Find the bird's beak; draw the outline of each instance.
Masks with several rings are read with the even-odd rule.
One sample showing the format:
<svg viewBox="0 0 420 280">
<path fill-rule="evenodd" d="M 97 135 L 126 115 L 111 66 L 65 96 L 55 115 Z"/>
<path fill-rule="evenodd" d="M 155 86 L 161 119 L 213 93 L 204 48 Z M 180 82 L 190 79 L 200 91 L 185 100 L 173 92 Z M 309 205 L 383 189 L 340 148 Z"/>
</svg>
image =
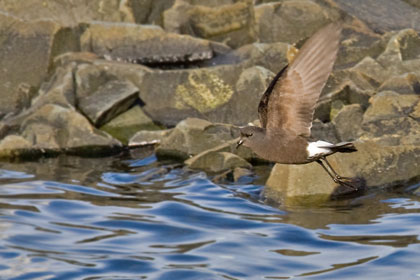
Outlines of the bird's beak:
<svg viewBox="0 0 420 280">
<path fill-rule="evenodd" d="M 237 149 L 243 144 L 244 140 L 244 139 L 241 138 L 237 143 L 236 148 Z"/>
</svg>

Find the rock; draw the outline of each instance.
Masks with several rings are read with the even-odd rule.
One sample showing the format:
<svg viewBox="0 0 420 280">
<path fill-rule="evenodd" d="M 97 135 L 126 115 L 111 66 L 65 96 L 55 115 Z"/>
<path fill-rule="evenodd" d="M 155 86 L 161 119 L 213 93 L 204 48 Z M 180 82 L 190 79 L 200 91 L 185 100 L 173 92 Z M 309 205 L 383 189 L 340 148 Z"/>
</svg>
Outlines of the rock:
<svg viewBox="0 0 420 280">
<path fill-rule="evenodd" d="M 165 130 L 156 130 L 152 131 L 148 130 L 143 130 L 139 131 L 133 135 L 130 139 L 128 143 L 128 146 L 132 147 L 159 144 L 161 143 L 163 139 L 169 135 L 172 131 L 172 129 L 167 129 Z"/>
<path fill-rule="evenodd" d="M 356 0 L 352 1 L 340 0 L 335 0 L 342 10 L 355 17 L 360 19 L 368 25 L 373 30 L 378 33 L 382 33 L 393 30 L 399 30 L 407 28 L 420 28 L 420 16 L 418 10 L 401 0 L 383 0 L 378 6 L 378 2 L 374 0 Z"/>
<path fill-rule="evenodd" d="M 171 126 L 175 125 L 182 120 L 188 117 L 199 117 L 208 119 L 214 122 L 219 122 L 238 123 L 238 120 L 233 120 L 229 117 L 232 111 L 227 104 L 231 99 L 235 93 L 235 85 L 243 69 L 241 65 L 224 65 L 208 68 L 203 68 L 195 69 L 166 71 L 158 70 L 146 72 L 142 83 L 139 85 L 140 97 L 145 105 L 143 109 L 154 121 L 161 123 L 166 126 Z M 155 102 L 158 100 L 163 100 L 166 102 Z M 155 86 L 159 83 L 159 87 Z"/>
<path fill-rule="evenodd" d="M 0 110 L 1 114 L 16 114 L 29 104 L 33 95 L 47 76 L 52 60 L 56 55 L 73 50 L 78 50 L 78 39 L 72 28 L 64 28 L 53 22 L 49 21 L 28 22 L 20 20 L 12 16 L 0 12 L 0 34 L 2 34 L 2 38 L 0 42 Z"/>
<path fill-rule="evenodd" d="M 33 152 L 33 148 L 31 143 L 27 140 L 21 136 L 17 135 L 8 135 L 0 141 L 0 159 L 8 159 L 29 155 Z"/>
<path fill-rule="evenodd" d="M 180 122 L 173 130 L 161 143 L 161 145 L 157 148 L 156 153 L 158 157 L 170 157 L 184 159 L 217 146 L 227 141 L 239 137 L 239 129 L 231 125 L 223 124 L 214 124 L 205 120 L 193 118 L 189 118 Z"/>
<path fill-rule="evenodd" d="M 163 26 L 163 15 L 164 11 L 172 7 L 175 1 L 176 0 L 121 0 L 120 5 L 120 12 L 125 22 L 133 22 L 141 24 L 153 24 Z"/>
<path fill-rule="evenodd" d="M 411 72 L 409 73 L 405 73 L 401 75 L 392 77 L 388 79 L 380 86 L 379 91 L 392 91 L 396 92 L 400 94 L 416 94 L 420 95 L 420 71 L 418 74 Z"/>
<path fill-rule="evenodd" d="M 415 71 L 419 69 L 410 69 L 410 64 L 405 62 L 408 61 L 418 59 L 420 58 L 420 51 L 418 50 L 418 46 L 420 43 L 420 38 L 415 30 L 411 29 L 406 29 L 400 31 L 391 37 L 388 42 L 386 46 L 385 50 L 377 59 L 378 62 L 385 67 L 392 70 L 393 75 L 403 74 L 404 72 L 411 71 Z"/>
<path fill-rule="evenodd" d="M 243 45 L 256 41 L 255 21 L 252 1 L 239 1 L 233 4 L 228 4 L 215 7 L 209 7 L 198 5 L 191 5 L 183 1 L 176 1 L 172 8 L 164 12 L 164 28 L 170 32 L 173 32 L 195 36 L 225 43 L 231 47 L 236 48 Z"/>
<path fill-rule="evenodd" d="M 231 98 L 227 104 L 230 110 L 229 119 L 225 120 L 228 122 L 232 122 L 236 124 L 246 124 L 258 118 L 258 105 L 263 94 L 271 81 L 275 75 L 274 73 L 260 66 L 254 66 L 246 69 L 242 72 L 236 84 L 236 94 Z"/>
<path fill-rule="evenodd" d="M 255 43 L 246 45 L 234 51 L 233 50 L 233 55 L 239 59 L 237 60 L 245 62 L 251 67 L 256 65 L 261 66 L 275 73 L 277 73 L 285 66 L 291 62 L 294 58 L 298 51 L 295 47 L 289 44 L 285 43 Z"/>
<path fill-rule="evenodd" d="M 71 109 L 51 104 L 47 104 L 26 116 L 22 122 L 19 130 L 6 136 L 0 143 L 0 153 L 3 157 L 26 156 L 38 156 L 45 153 L 56 153 L 63 152 L 77 154 L 85 154 L 96 155 L 119 148 L 122 144 L 107 134 L 96 129 L 91 125 L 87 119 L 77 112 Z"/>
<path fill-rule="evenodd" d="M 112 119 L 119 114 L 127 110 L 131 106 L 132 106 L 138 97 L 138 89 L 130 81 L 124 81 L 112 80 L 100 87 L 90 95 L 85 97 L 79 97 L 78 107 L 90 120 L 95 126 L 100 126 Z"/>
<path fill-rule="evenodd" d="M 363 117 L 362 128 L 364 131 L 361 138 L 364 139 L 378 139 L 384 143 L 393 144 L 393 145 L 404 144 L 410 145 L 419 143 L 420 137 L 419 133 L 420 129 L 420 122 L 412 118 L 410 114 L 415 111 L 415 109 L 419 102 L 420 97 L 416 95 L 400 95 L 394 92 L 381 92 L 370 99 L 371 105 L 366 111 Z"/>
<path fill-rule="evenodd" d="M 99 21 L 118 21 L 122 20 L 119 9 L 119 0 L 113 0 L 108 1 L 98 0 L 76 0 L 71 2 L 63 1 L 54 1 L 32 0 L 22 1 L 4 0 L 0 2 L 0 10 L 8 13 L 22 19 L 30 21 L 49 20 L 60 23 L 62 25 L 69 26 L 73 26 L 80 22 Z"/>
<path fill-rule="evenodd" d="M 151 72 L 145 67 L 140 65 L 110 61 L 99 59 L 100 60 L 95 60 L 90 63 L 83 63 L 78 65 L 75 73 L 76 91 L 76 95 L 78 99 L 84 98 L 92 94 L 109 81 L 129 81 L 138 88 L 143 82 L 143 78 L 146 72 Z"/>
<path fill-rule="evenodd" d="M 258 29 L 258 35 L 259 41 L 264 43 L 269 42 L 284 42 L 293 44 L 308 38 L 329 21 L 327 13 L 317 4 L 308 0 L 301 0 L 299 1 L 293 0 L 274 3 L 269 3 L 264 5 L 256 6 L 255 9 L 256 24 Z"/>
<path fill-rule="evenodd" d="M 339 141 L 352 141 L 360 137 L 361 131 L 361 126 L 363 118 L 363 110 L 361 105 L 357 104 L 352 104 L 350 105 L 346 105 L 341 108 L 336 115 L 332 120 L 332 122 L 334 125 Z"/>
<path fill-rule="evenodd" d="M 369 100 L 372 96 L 376 94 L 376 91 L 372 89 L 362 89 L 357 86 L 353 81 L 349 80 L 343 83 L 336 89 L 332 92 L 329 93 L 330 99 L 331 102 L 335 100 L 339 100 L 346 104 L 357 104 L 361 105 L 363 109 L 367 108 L 369 105 Z"/>
<path fill-rule="evenodd" d="M 373 122 L 379 120 L 395 118 L 403 116 L 406 116 L 419 101 L 420 97 L 417 95 L 412 94 L 410 95 L 401 95 L 397 93 L 390 91 L 381 92 L 374 96 L 369 100 L 371 105 L 369 106 L 364 115 L 363 120 L 364 123 L 369 122 Z"/>
<path fill-rule="evenodd" d="M 329 162 L 338 173 L 343 176 L 358 177 L 365 180 L 366 187 L 391 186 L 406 181 L 419 175 L 420 173 L 420 145 L 403 145 L 393 146 L 385 145 L 373 140 L 368 141 L 356 142 L 357 152 L 348 154 L 338 153 L 328 157 Z M 337 186 L 325 171 L 316 162 L 303 165 L 286 165 L 276 164 L 274 167 L 266 184 L 269 197 L 282 197 L 284 203 L 289 204 L 298 204 L 316 201 L 326 202 L 336 190 Z"/>
<path fill-rule="evenodd" d="M 420 3 L 416 0 L 402 0 L 407 3 L 408 3 L 414 7 L 418 8 L 419 10 L 420 8 Z"/>
<path fill-rule="evenodd" d="M 121 141 L 122 143 L 127 144 L 130 138 L 137 132 L 141 130 L 158 130 L 161 128 L 154 124 L 152 120 L 146 115 L 145 115 L 140 106 L 136 105 L 135 106 L 121 114 L 116 117 L 101 127 L 100 129 L 108 133 L 115 138 Z"/>
<path fill-rule="evenodd" d="M 157 26 L 147 25 L 107 23 L 91 23 L 81 37 L 81 47 L 83 51 L 89 51 L 108 59 L 135 63 L 157 65 L 161 64 L 182 63 L 189 63 L 209 59 L 213 57 L 213 51 L 209 41 L 194 38 L 187 35 L 183 35 L 168 33 Z"/>
<path fill-rule="evenodd" d="M 338 137 L 337 137 L 334 125 L 330 122 L 325 122 L 325 123 L 317 119 L 315 119 L 312 124 L 311 133 L 311 138 L 316 141 L 317 140 L 321 140 L 333 143 L 338 142 Z"/>
<path fill-rule="evenodd" d="M 362 60 L 363 58 L 368 57 L 375 58 L 385 50 L 385 47 L 389 39 L 389 33 L 381 36 L 373 32 L 367 28 L 359 27 L 356 25 L 348 26 L 350 25 L 345 25 L 342 32 L 342 38 L 340 49 L 335 64 L 335 68 L 339 68 L 341 69 L 346 68 L 352 66 Z"/>
<path fill-rule="evenodd" d="M 74 74 L 76 67 L 76 63 L 69 63 L 68 65 L 62 66 L 56 68 L 54 73 L 50 79 L 42 84 L 37 96 L 32 100 L 32 108 L 37 107 L 38 108 L 46 104 L 52 103 L 63 107 L 74 108 L 76 104 L 76 98 L 75 94 L 76 90 L 76 87 L 74 83 Z"/>
<path fill-rule="evenodd" d="M 351 71 L 360 73 L 363 78 L 372 86 L 376 88 L 378 87 L 389 77 L 391 73 L 380 64 L 372 58 L 370 57 L 365 57 L 365 58 L 349 70 Z"/>
<path fill-rule="evenodd" d="M 249 170 L 253 166 L 245 160 L 238 156 L 234 154 L 226 152 L 211 152 L 205 151 L 185 161 L 185 164 L 189 167 L 193 169 L 198 169 L 210 172 L 214 172 L 214 173 L 232 169 L 239 167 L 244 168 L 248 168 Z"/>
</svg>

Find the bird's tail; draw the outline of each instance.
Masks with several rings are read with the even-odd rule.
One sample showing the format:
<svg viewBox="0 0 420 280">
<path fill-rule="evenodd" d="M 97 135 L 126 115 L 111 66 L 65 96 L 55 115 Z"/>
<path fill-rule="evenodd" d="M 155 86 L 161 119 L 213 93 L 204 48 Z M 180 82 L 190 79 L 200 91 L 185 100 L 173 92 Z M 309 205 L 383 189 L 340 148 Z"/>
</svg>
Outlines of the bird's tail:
<svg viewBox="0 0 420 280">
<path fill-rule="evenodd" d="M 342 143 L 338 143 L 331 146 L 326 147 L 326 148 L 331 149 L 334 153 L 337 152 L 345 153 L 349 153 L 357 151 L 357 150 L 353 143 L 351 142 L 340 142 Z"/>
</svg>

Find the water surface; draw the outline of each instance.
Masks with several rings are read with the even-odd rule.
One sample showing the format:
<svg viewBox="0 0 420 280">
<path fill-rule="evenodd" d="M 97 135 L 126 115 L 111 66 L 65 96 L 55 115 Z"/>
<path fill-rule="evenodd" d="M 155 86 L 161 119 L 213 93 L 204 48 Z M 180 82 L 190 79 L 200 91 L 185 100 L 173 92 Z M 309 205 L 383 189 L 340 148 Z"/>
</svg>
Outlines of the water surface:
<svg viewBox="0 0 420 280">
<path fill-rule="evenodd" d="M 65 156 L 22 163 L 0 163 L 0 279 L 293 279 L 420 279 L 420 247 L 419 243 L 420 225 L 420 198 L 412 193 L 416 183 L 392 189 L 375 190 L 362 196 L 335 201 L 316 207 L 289 207 L 267 201 L 263 196 L 263 178 L 247 177 L 236 183 L 217 183 L 204 173 L 190 170 L 171 162 L 158 162 L 153 154 L 145 152 L 134 156 L 124 155 L 94 159 Z"/>
</svg>

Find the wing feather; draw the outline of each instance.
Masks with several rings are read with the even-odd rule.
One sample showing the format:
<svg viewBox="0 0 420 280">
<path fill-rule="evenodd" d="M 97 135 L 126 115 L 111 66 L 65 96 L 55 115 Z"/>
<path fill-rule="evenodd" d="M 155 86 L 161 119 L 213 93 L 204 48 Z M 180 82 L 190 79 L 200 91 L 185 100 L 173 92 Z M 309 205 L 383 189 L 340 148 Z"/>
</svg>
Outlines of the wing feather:
<svg viewBox="0 0 420 280">
<path fill-rule="evenodd" d="M 278 74 L 264 94 L 259 105 L 259 111 L 261 123 L 268 131 L 275 131 L 281 129 L 285 130 L 289 133 L 309 137 L 315 106 L 319 98 L 321 92 L 331 72 L 338 52 L 341 29 L 341 25 L 335 24 L 329 24 L 321 29 L 305 42 L 295 59 L 289 67 Z"/>
</svg>

